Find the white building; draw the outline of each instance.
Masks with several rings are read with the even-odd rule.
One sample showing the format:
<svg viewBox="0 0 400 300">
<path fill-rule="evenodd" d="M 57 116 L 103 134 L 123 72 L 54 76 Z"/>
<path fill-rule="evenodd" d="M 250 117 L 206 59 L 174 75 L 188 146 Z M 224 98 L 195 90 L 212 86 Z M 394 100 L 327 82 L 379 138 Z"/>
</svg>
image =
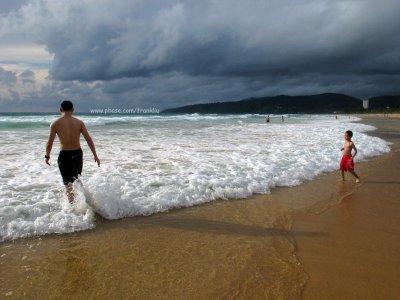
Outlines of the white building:
<svg viewBox="0 0 400 300">
<path fill-rule="evenodd" d="M 365 100 L 363 100 L 363 107 L 364 109 L 368 109 L 369 107 L 369 100 L 367 99 Z"/>
</svg>

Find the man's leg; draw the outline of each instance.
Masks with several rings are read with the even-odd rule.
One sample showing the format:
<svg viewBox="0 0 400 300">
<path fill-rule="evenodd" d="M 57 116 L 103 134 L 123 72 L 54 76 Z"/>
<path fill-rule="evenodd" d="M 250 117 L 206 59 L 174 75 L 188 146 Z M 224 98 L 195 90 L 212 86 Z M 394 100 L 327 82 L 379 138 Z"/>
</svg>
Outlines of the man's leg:
<svg viewBox="0 0 400 300">
<path fill-rule="evenodd" d="M 67 196 L 70 203 L 71 204 L 73 204 L 75 199 L 75 197 L 73 189 L 73 185 L 71 182 L 65 185 L 66 189 Z"/>
<path fill-rule="evenodd" d="M 344 182 L 345 178 L 345 174 L 344 170 L 341 170 L 342 179 Z"/>
</svg>

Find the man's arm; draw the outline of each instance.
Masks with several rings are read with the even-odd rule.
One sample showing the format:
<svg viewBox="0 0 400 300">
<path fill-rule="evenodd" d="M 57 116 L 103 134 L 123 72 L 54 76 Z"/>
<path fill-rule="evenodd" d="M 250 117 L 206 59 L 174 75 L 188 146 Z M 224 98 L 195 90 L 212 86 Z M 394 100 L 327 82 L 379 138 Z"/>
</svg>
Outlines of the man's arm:
<svg viewBox="0 0 400 300">
<path fill-rule="evenodd" d="M 99 167 L 100 165 L 100 161 L 97 155 L 94 143 L 89 133 L 86 128 L 85 124 L 82 121 L 81 131 L 88 145 L 94 156 L 95 163 L 96 161 L 98 165 Z"/>
<path fill-rule="evenodd" d="M 56 134 L 55 126 L 53 122 L 50 126 L 50 131 L 48 141 L 46 145 L 46 151 L 45 160 L 46 164 L 50 165 L 49 163 L 50 155 L 52 148 L 53 144 Z"/>
</svg>

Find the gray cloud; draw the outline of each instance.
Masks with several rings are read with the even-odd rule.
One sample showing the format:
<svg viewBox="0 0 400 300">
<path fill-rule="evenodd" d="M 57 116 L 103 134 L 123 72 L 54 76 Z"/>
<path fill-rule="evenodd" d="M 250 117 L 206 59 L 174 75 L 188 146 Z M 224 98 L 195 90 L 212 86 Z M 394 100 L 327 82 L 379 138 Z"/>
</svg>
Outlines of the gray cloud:
<svg viewBox="0 0 400 300">
<path fill-rule="evenodd" d="M 3 85 L 11 85 L 11 86 L 15 84 L 17 80 L 17 77 L 15 72 L 5 70 L 4 68 L 0 67 L 0 84 Z"/>
<path fill-rule="evenodd" d="M 25 1 L 26 0 L 4 0 L 0 2 L 0 14 L 5 14 L 10 12 L 10 11 L 18 9 Z"/>
<path fill-rule="evenodd" d="M 29 70 L 25 70 L 25 71 L 18 75 L 23 84 L 34 84 L 35 82 L 35 73 L 33 71 Z"/>
<path fill-rule="evenodd" d="M 158 103 L 161 108 L 202 101 L 239 99 L 243 97 L 283 94 L 295 94 L 327 92 L 341 92 L 360 97 L 368 97 L 380 94 L 399 93 L 400 59 L 400 38 L 398 33 L 400 2 L 388 0 L 379 2 L 371 0 L 283 1 L 241 1 L 237 0 L 199 1 L 190 0 L 182 1 L 80 1 L 56 2 L 48 0 L 35 0 L 28 3 L 17 11 L 9 13 L 1 23 L 0 32 L 5 39 L 13 34 L 43 44 L 54 57 L 50 69 L 51 87 L 44 87 L 42 92 L 55 96 L 67 93 L 104 105 L 111 103 L 115 105 Z M 20 77 L 28 82 L 32 77 Z M 85 102 L 84 107 L 93 105 Z M 57 92 L 56 87 L 63 90 Z"/>
</svg>

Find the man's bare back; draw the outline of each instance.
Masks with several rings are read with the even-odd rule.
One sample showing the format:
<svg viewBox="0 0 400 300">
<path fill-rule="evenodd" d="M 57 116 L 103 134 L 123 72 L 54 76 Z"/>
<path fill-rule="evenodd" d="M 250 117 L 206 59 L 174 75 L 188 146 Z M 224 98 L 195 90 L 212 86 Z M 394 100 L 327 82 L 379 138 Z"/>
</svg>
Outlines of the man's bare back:
<svg viewBox="0 0 400 300">
<path fill-rule="evenodd" d="M 81 132 L 84 137 L 94 156 L 95 161 L 100 165 L 100 161 L 97 156 L 94 143 L 91 137 L 86 128 L 85 124 L 80 120 L 72 116 L 72 112 L 67 111 L 63 111 L 62 116 L 52 123 L 50 127 L 50 133 L 48 142 L 46 146 L 46 157 L 50 154 L 55 136 L 58 135 L 60 142 L 60 150 L 64 151 L 80 149 L 80 136 Z M 48 164 L 48 159 L 46 158 L 46 163 Z"/>
<path fill-rule="evenodd" d="M 75 150 L 80 148 L 80 135 L 84 126 L 82 121 L 70 115 L 65 115 L 54 121 L 51 126 L 55 128 L 54 129 L 59 138 L 60 142 L 60 150 Z"/>
<path fill-rule="evenodd" d="M 65 185 L 67 189 L 67 194 L 70 202 L 74 202 L 74 196 L 72 183 L 81 175 L 83 164 L 83 157 L 82 150 L 80 146 L 80 136 L 81 132 L 93 154 L 95 162 L 100 166 L 100 161 L 97 155 L 94 143 L 86 128 L 85 124 L 80 120 L 72 116 L 73 111 L 74 111 L 72 102 L 66 99 L 61 105 L 60 111 L 62 116 L 52 123 L 50 127 L 50 132 L 48 141 L 46 145 L 46 154 L 45 156 L 46 162 L 49 166 L 50 155 L 55 137 L 57 135 L 60 141 L 60 151 L 58 159 L 58 165 Z"/>
</svg>

